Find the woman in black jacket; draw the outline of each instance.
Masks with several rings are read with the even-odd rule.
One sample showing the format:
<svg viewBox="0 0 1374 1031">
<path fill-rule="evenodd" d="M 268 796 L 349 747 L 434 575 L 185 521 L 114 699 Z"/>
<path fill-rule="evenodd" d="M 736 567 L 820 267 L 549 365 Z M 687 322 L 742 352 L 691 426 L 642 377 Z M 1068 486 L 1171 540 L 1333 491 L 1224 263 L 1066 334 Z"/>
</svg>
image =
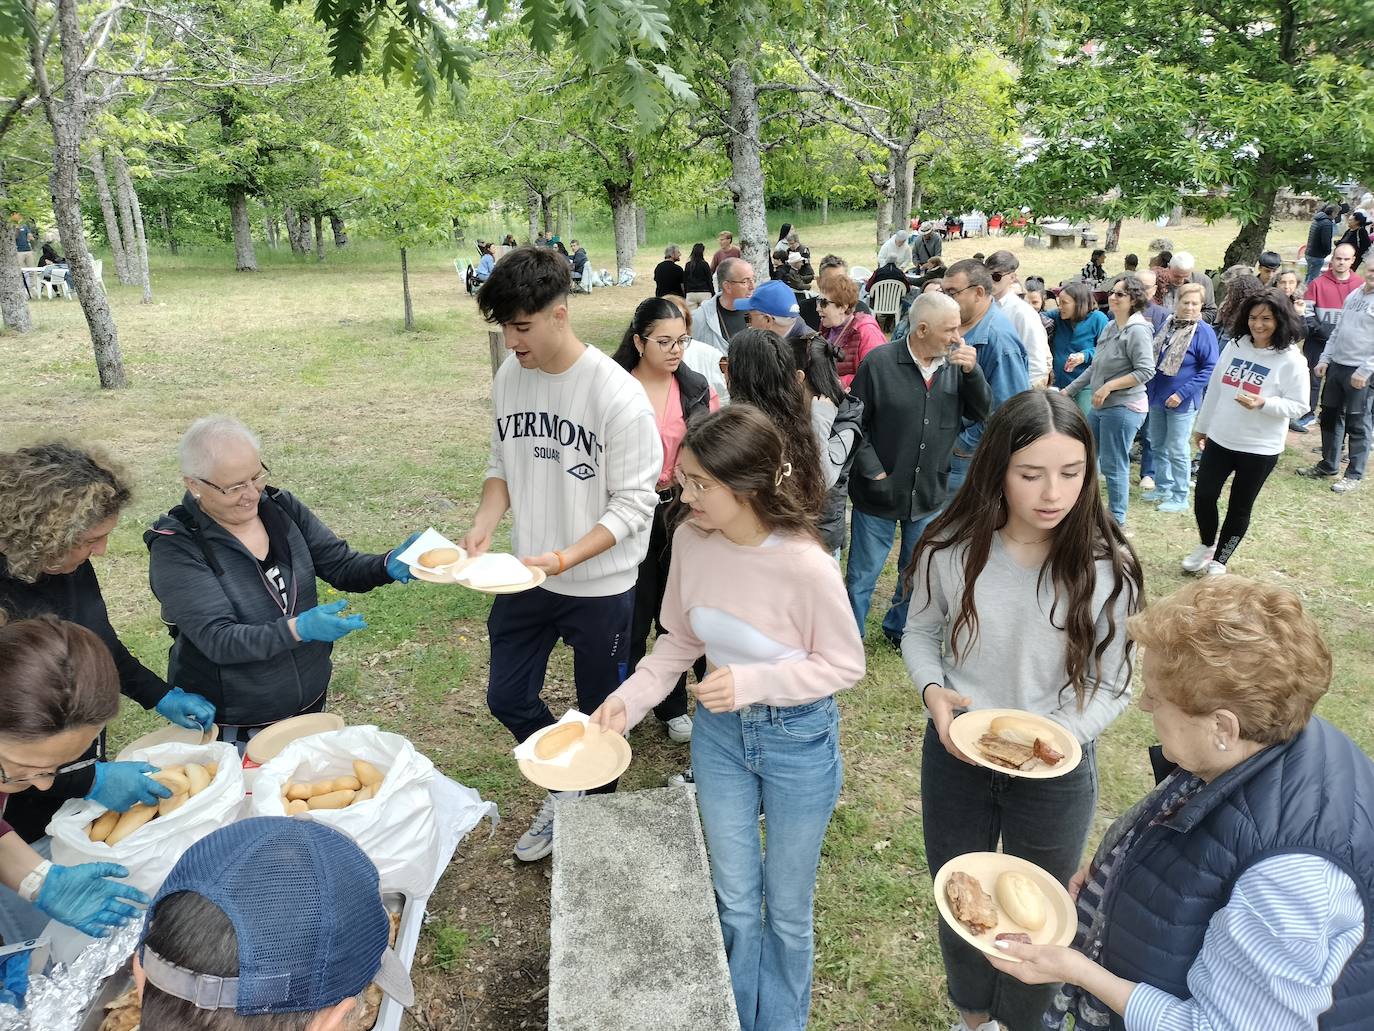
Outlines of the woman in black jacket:
<svg viewBox="0 0 1374 1031">
<path fill-rule="evenodd" d="M 102 640 L 115 662 L 122 694 L 183 727 L 200 729 L 214 722 L 215 708 L 204 698 L 169 685 L 142 664 L 126 648 L 112 627 L 91 558 L 105 554 L 108 540 L 133 493 L 126 475 L 101 452 L 63 442 L 48 442 L 0 454 L 0 608 L 11 621 L 51 615 L 89 629 Z M 66 799 L 90 797 L 113 809 L 125 810 L 135 802 L 154 802 L 163 790 L 143 774 L 153 768 L 143 763 L 106 763 L 103 731 L 78 762 L 69 764 L 50 790 L 15 795 L 5 809 L 5 817 L 27 843 L 41 842 L 51 817 Z"/>
<path fill-rule="evenodd" d="M 1368 226 L 1368 218 L 1363 212 L 1355 211 L 1350 214 L 1347 220 L 1347 229 L 1335 246 L 1349 244 L 1355 251 L 1355 259 L 1351 266 L 1353 270 L 1357 270 L 1371 247 L 1371 236 Z"/>
<path fill-rule="evenodd" d="M 694 310 L 714 293 L 713 278 L 709 263 L 704 256 L 705 244 L 699 242 L 693 245 L 690 256 L 683 269 L 683 288 L 685 292 L 685 299 L 690 310 Z"/>
<path fill-rule="evenodd" d="M 299 714 L 324 710 L 331 669 L 332 642 L 366 625 L 361 615 L 342 615 L 347 600 L 317 605 L 316 576 L 341 591 L 364 592 L 393 581 L 409 582 L 409 568 L 394 559 L 418 534 L 385 556 L 354 551 L 290 494 L 269 486 L 257 436 L 235 418 L 210 415 L 194 422 L 182 438 L 177 452 L 187 491 L 181 504 L 162 517 L 143 535 L 150 552 L 149 580 L 174 639 L 169 654 L 169 677 L 207 697 L 217 708 L 222 739 L 243 748 L 261 727 Z"/>
<path fill-rule="evenodd" d="M 633 672 L 647 652 L 649 632 L 658 619 L 663 600 L 671 558 L 672 528 L 669 524 L 671 512 L 677 506 L 681 492 L 674 477 L 678 452 L 690 423 L 720 406 L 719 399 L 703 377 L 685 366 L 681 360 L 690 341 L 684 313 L 671 298 L 657 297 L 640 302 L 613 358 L 643 386 L 653 408 L 663 448 L 664 462 L 657 485 L 659 499 L 651 526 L 648 550 L 639 568 L 632 621 L 629 672 Z M 671 694 L 654 708 L 655 714 L 664 724 L 670 739 L 682 743 L 691 739 L 692 722 L 687 713 L 686 674 L 681 676 Z M 705 677 L 704 658 L 694 668 L 698 681 Z"/>
</svg>

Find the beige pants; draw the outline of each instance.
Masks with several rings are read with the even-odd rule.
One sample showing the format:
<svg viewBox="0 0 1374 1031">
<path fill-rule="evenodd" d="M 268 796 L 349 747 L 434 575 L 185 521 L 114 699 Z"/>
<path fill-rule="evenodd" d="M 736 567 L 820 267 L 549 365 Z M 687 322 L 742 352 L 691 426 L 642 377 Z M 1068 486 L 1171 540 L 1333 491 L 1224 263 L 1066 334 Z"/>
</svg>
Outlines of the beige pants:
<svg viewBox="0 0 1374 1031">
<path fill-rule="evenodd" d="M 37 261 L 37 252 L 33 250 L 25 252 L 18 252 L 19 263 L 21 267 L 28 268 L 36 267 Z"/>
<path fill-rule="evenodd" d="M 691 292 L 686 294 L 685 299 L 687 303 L 689 311 L 694 312 L 699 308 L 701 304 L 713 295 L 708 292 Z"/>
</svg>

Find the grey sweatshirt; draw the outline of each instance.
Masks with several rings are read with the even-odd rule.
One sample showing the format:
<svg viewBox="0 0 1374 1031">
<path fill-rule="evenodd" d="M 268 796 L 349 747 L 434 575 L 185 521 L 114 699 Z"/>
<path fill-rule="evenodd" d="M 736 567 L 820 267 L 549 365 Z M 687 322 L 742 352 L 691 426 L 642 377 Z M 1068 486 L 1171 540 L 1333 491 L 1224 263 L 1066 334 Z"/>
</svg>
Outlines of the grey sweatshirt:
<svg viewBox="0 0 1374 1031">
<path fill-rule="evenodd" d="M 1089 388 L 1094 392 L 1108 381 L 1130 373 L 1138 380 L 1135 385 L 1111 392 L 1102 408 L 1109 407 L 1135 401 L 1144 401 L 1146 397 L 1145 384 L 1154 376 L 1153 328 L 1141 313 L 1133 313 L 1124 328 L 1113 318 L 1098 337 L 1092 364 L 1064 389 L 1065 394 L 1074 395 L 1081 389 Z"/>
<path fill-rule="evenodd" d="M 932 566 L 929 552 L 924 553 L 916 573 L 902 647 L 903 658 L 916 689 L 940 683 L 973 700 L 970 709 L 1014 708 L 1049 717 L 1066 727 L 1082 744 L 1092 741 L 1125 710 L 1130 701 L 1128 668 L 1123 663 L 1131 591 L 1126 584 L 1112 607 L 1116 631 L 1103 658 L 1100 676 L 1095 662 L 1089 668 L 1088 690 L 1097 678 L 1097 688 L 1080 712 L 1073 690 L 1066 686 L 1066 636 L 1062 611 L 1051 616 L 1055 592 L 1048 576 L 1037 586 L 1041 570 L 1021 566 L 1008 554 L 998 533 L 975 587 L 975 602 L 979 617 L 979 636 L 971 646 L 964 640 L 961 660 L 955 662 L 948 639 L 963 595 L 964 547 L 937 552 Z M 1092 605 L 1098 642 L 1106 635 L 1108 624 L 1107 600 L 1112 588 L 1111 564 L 1099 560 Z M 926 590 L 927 569 L 931 569 L 929 596 Z"/>
</svg>

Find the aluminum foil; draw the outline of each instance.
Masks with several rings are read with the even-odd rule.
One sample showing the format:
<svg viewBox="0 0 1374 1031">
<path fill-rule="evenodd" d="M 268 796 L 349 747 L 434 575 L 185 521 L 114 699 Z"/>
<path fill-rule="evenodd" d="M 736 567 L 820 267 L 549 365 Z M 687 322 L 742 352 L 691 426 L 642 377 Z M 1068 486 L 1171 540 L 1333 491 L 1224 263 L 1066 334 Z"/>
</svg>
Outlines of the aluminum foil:
<svg viewBox="0 0 1374 1031">
<path fill-rule="evenodd" d="M 24 1012 L 0 1003 L 0 1030 L 9 1031 L 77 1031 L 107 978 L 125 966 L 134 951 L 142 925 L 142 920 L 135 920 L 107 938 L 97 940 L 78 955 L 71 964 L 56 964 L 49 974 L 31 976 Z"/>
</svg>

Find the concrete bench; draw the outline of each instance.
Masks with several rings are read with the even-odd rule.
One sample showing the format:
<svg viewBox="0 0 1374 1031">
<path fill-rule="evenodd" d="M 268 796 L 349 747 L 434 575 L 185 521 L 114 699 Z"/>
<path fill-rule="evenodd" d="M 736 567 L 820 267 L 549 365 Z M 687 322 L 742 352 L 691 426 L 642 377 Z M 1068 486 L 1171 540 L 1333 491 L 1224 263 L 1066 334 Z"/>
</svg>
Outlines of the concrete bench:
<svg viewBox="0 0 1374 1031">
<path fill-rule="evenodd" d="M 1070 227 L 1062 226 L 1049 226 L 1043 228 L 1043 232 L 1049 239 L 1049 249 L 1072 248 L 1078 235 L 1078 231 Z"/>
<path fill-rule="evenodd" d="M 739 1027 L 694 791 L 682 787 L 590 796 L 557 803 L 552 877 L 548 1025 L 551 1031 L 736 1031 Z"/>
</svg>

